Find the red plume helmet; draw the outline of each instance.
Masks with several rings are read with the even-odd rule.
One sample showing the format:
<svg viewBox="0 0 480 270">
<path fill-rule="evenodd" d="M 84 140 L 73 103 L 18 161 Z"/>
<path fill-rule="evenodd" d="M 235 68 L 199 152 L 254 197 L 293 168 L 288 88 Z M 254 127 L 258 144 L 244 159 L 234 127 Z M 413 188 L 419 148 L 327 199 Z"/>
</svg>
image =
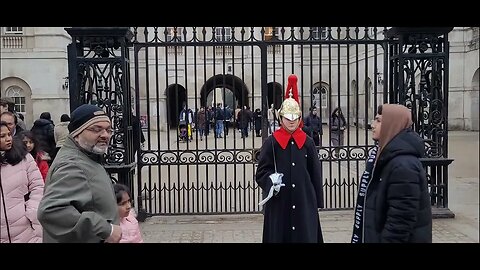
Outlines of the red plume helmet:
<svg viewBox="0 0 480 270">
<path fill-rule="evenodd" d="M 298 89 L 297 85 L 298 79 L 296 75 L 293 74 L 288 77 L 288 83 L 285 94 L 284 98 L 285 98 L 280 108 L 279 115 L 286 118 L 290 120 L 295 120 L 301 117 L 301 112 L 298 97 Z M 298 126 L 301 127 L 302 123 Z"/>
<path fill-rule="evenodd" d="M 299 104 L 298 93 L 298 89 L 297 85 L 298 79 L 296 75 L 292 74 L 288 77 L 288 82 L 285 95 L 284 97 L 286 100 L 289 96 L 290 98 L 290 90 L 293 90 L 291 91 L 293 99 Z"/>
</svg>

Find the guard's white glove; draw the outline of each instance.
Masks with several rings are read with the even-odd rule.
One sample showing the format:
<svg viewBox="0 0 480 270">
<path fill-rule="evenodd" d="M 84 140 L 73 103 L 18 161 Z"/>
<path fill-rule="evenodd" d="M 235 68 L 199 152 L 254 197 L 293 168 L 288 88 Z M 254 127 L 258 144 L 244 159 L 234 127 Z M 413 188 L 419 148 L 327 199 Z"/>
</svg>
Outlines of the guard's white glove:
<svg viewBox="0 0 480 270">
<path fill-rule="evenodd" d="M 269 177 L 271 180 L 273 185 L 271 187 L 268 196 L 258 204 L 261 206 L 264 204 L 275 194 L 275 195 L 279 193 L 281 187 L 286 185 L 282 183 L 282 179 L 284 175 L 283 173 L 274 173 L 269 176 Z"/>
<path fill-rule="evenodd" d="M 274 173 L 269 176 L 270 180 L 271 179 L 275 193 L 274 191 L 274 195 L 275 195 L 279 192 L 281 187 L 286 185 L 282 183 L 282 179 L 284 174 L 282 173 Z"/>
</svg>

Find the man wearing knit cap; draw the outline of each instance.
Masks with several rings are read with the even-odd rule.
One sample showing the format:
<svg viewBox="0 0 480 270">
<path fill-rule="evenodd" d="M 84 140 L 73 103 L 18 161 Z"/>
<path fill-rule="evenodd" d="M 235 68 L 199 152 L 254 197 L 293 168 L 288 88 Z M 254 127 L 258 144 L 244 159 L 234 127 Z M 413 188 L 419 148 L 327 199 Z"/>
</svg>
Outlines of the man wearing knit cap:
<svg viewBox="0 0 480 270">
<path fill-rule="evenodd" d="M 109 176 L 100 162 L 103 156 L 107 151 L 112 132 L 110 119 L 102 109 L 93 105 L 85 104 L 80 106 L 71 113 L 71 120 L 68 126 L 69 134 L 51 166 L 47 175 L 44 196 L 38 207 L 38 218 L 43 228 L 43 241 L 52 243 L 103 242 L 108 242 L 112 243 L 119 242 L 122 233 L 119 224 L 118 210 L 112 184 Z"/>
</svg>

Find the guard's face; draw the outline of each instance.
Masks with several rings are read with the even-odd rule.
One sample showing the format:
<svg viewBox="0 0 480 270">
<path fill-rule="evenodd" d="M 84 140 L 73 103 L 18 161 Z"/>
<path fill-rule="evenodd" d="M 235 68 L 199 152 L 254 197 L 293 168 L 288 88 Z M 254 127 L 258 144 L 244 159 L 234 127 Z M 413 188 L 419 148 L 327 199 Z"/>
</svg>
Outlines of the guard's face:
<svg viewBox="0 0 480 270">
<path fill-rule="evenodd" d="M 282 124 L 284 128 L 285 129 L 290 133 L 292 133 L 298 128 L 300 121 L 301 118 L 300 117 L 294 120 L 290 120 L 285 117 L 282 117 Z"/>
<path fill-rule="evenodd" d="M 382 120 L 382 115 L 377 114 L 372 122 L 371 127 L 372 125 L 372 136 L 373 140 L 378 141 L 380 137 L 381 128 Z"/>
<path fill-rule="evenodd" d="M 10 129 L 6 126 L 2 125 L 0 128 L 0 150 L 3 151 L 7 151 L 11 149 L 12 145 L 12 138 Z"/>
<path fill-rule="evenodd" d="M 113 132 L 110 122 L 106 121 L 102 121 L 93 124 L 85 129 L 78 135 L 76 139 L 80 146 L 88 151 L 98 154 L 105 154 L 108 149 L 109 142 Z"/>
</svg>

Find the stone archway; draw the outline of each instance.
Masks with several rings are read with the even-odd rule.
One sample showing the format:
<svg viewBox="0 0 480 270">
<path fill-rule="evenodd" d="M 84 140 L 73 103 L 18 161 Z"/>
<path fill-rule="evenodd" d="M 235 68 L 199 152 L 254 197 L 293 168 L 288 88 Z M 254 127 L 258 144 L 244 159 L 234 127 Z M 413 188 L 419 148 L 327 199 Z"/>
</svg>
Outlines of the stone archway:
<svg viewBox="0 0 480 270">
<path fill-rule="evenodd" d="M 243 81 L 239 78 L 233 75 L 228 74 L 224 75 L 220 74 L 212 77 L 206 81 L 202 87 L 200 92 L 201 106 L 207 107 L 211 104 L 207 104 L 207 98 L 212 91 L 219 88 L 232 91 L 234 96 L 235 104 L 235 108 L 237 105 L 244 106 L 249 106 L 248 97 L 249 91 L 247 87 Z"/>
<path fill-rule="evenodd" d="M 282 85 L 277 82 L 271 82 L 267 84 L 267 92 L 268 108 L 270 108 L 272 103 L 273 104 L 275 109 L 279 109 L 282 103 L 283 99 L 283 89 Z"/>
<path fill-rule="evenodd" d="M 167 99 L 167 116 L 168 126 L 172 128 L 178 126 L 179 116 L 181 111 L 183 107 L 187 101 L 186 89 L 181 85 L 177 84 L 173 84 L 168 86 L 165 92 Z"/>
</svg>

